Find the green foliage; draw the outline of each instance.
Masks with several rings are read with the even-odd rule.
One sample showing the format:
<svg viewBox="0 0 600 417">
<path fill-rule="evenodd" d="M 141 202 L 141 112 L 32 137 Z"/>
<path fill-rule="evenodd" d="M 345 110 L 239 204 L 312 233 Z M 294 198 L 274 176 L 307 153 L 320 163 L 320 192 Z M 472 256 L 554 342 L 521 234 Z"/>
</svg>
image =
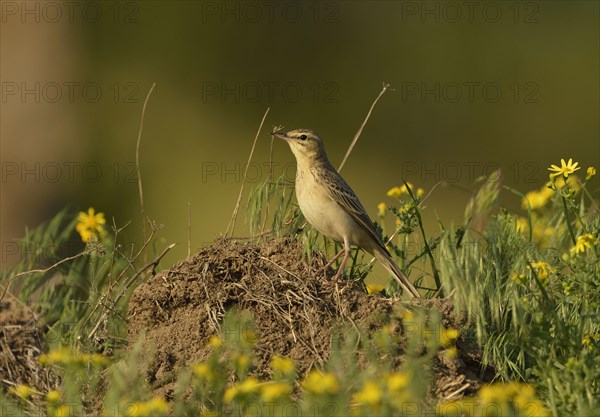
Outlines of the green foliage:
<svg viewBox="0 0 600 417">
<path fill-rule="evenodd" d="M 588 415 L 600 406 L 600 352 L 597 339 L 600 332 L 600 270 L 598 237 L 600 233 L 599 210 L 585 211 L 584 185 L 574 179 L 548 192 L 543 189 L 524 196 L 523 204 L 528 210 L 528 220 L 523 219 L 502 210 L 495 214 L 487 208 L 495 206 L 499 197 L 498 187 L 489 184 L 481 189 L 471 205 L 471 215 L 483 220 L 480 230 L 468 232 L 459 243 L 452 232 L 444 234 L 441 244 L 441 268 L 444 285 L 453 289 L 457 307 L 466 311 L 472 323 L 471 332 L 484 349 L 484 359 L 494 370 L 498 378 L 524 380 L 535 384 L 544 395 L 554 415 Z M 591 201 L 589 205 L 597 207 L 597 202 Z"/>
<path fill-rule="evenodd" d="M 50 221 L 26 232 L 25 237 L 19 242 L 22 256 L 18 264 L 2 272 L 0 284 L 26 303 L 35 306 L 36 313 L 48 330 L 48 341 L 57 346 L 64 344 L 81 347 L 91 351 L 99 349 L 109 350 L 121 347 L 126 334 L 125 317 L 128 300 L 134 286 L 151 265 L 137 269 L 136 265 L 140 262 L 158 227 L 152 224 L 152 234 L 141 248 L 125 247 L 118 243 L 120 230 L 115 229 L 110 233 L 93 235 L 87 243 L 83 243 L 75 231 L 78 219 L 70 209 L 64 209 Z"/>
</svg>

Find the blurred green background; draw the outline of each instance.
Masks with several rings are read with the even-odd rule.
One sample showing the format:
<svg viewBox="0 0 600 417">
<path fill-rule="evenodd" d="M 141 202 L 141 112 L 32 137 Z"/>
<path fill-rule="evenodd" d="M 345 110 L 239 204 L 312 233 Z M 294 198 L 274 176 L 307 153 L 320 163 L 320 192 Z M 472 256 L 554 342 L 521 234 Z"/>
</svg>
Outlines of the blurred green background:
<svg viewBox="0 0 600 417">
<path fill-rule="evenodd" d="M 558 164 L 561 158 L 574 158 L 585 169 L 592 165 L 600 169 L 599 94 L 599 2 L 591 1 L 483 2 L 342 1 L 322 2 L 151 1 L 147 2 L 7 2 L 2 2 L 1 53 L 2 98 L 0 120 L 2 170 L 1 213 L 2 263 L 14 263 L 20 255 L 8 244 L 23 234 L 26 225 L 34 226 L 68 204 L 81 211 L 93 206 L 121 226 L 132 220 L 126 235 L 132 242 L 139 237 L 141 222 L 135 170 L 135 147 L 143 101 L 153 81 L 157 84 L 148 104 L 141 146 L 141 165 L 147 216 L 165 226 L 159 233 L 162 243 L 180 242 L 166 259 L 165 265 L 187 256 L 188 202 L 191 208 L 193 251 L 225 231 L 240 189 L 243 168 L 265 109 L 271 109 L 259 139 L 246 193 L 268 174 L 269 130 L 274 126 L 314 128 L 324 138 L 331 161 L 338 165 L 384 81 L 394 88 L 382 97 L 342 172 L 374 219 L 378 202 L 392 203 L 385 192 L 404 178 L 427 191 L 442 181 L 429 199 L 425 220 L 430 230 L 437 230 L 437 216 L 447 224 L 462 222 L 464 207 L 477 178 L 502 166 L 505 184 L 524 192 L 544 185 L 550 163 Z M 286 144 L 274 142 L 275 173 L 294 177 L 293 157 Z M 520 210 L 519 198 L 506 192 L 503 202 L 509 209 Z M 249 234 L 242 209 L 235 235 Z M 596 176 L 592 189 L 597 197 L 600 184 Z"/>
</svg>

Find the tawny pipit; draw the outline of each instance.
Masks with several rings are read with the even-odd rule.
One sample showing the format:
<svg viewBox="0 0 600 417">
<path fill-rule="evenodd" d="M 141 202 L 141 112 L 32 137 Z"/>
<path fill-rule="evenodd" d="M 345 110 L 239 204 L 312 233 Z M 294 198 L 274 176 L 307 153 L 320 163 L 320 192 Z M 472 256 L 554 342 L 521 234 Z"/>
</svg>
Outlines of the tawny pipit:
<svg viewBox="0 0 600 417">
<path fill-rule="evenodd" d="M 274 136 L 286 140 L 297 160 L 297 169 L 295 185 L 296 196 L 301 210 L 307 221 L 323 234 L 343 244 L 345 253 L 335 278 L 338 278 L 350 254 L 350 245 L 356 245 L 374 256 L 396 279 L 400 285 L 411 297 L 419 297 L 419 293 L 393 260 L 377 232 L 374 225 L 356 195 L 329 161 L 325 151 L 322 139 L 312 130 L 298 129 L 286 133 L 274 132 Z"/>
</svg>

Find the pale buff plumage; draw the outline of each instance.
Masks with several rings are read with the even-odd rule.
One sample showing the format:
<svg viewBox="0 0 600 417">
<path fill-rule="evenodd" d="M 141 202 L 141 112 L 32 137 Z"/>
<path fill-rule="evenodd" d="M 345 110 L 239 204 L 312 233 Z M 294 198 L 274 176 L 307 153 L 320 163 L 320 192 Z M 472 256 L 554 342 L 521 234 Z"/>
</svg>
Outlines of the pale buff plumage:
<svg viewBox="0 0 600 417">
<path fill-rule="evenodd" d="M 349 256 L 351 245 L 356 245 L 374 256 L 395 278 L 403 289 L 412 297 L 419 297 L 419 293 L 403 273 L 391 257 L 376 230 L 374 225 L 356 195 L 329 161 L 321 138 L 310 129 L 297 129 L 285 133 L 277 132 L 272 135 L 287 141 L 297 161 L 297 169 L 295 187 L 296 195 L 301 211 L 308 222 L 324 235 L 344 245 L 344 256 L 335 279 L 337 279 Z"/>
</svg>

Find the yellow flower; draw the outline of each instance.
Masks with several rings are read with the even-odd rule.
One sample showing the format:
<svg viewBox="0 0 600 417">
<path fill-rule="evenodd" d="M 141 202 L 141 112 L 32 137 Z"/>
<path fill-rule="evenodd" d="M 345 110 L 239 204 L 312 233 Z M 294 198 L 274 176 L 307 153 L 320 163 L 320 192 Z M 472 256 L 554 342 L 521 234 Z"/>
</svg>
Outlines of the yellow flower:
<svg viewBox="0 0 600 417">
<path fill-rule="evenodd" d="M 387 210 L 387 205 L 384 203 L 382 202 L 377 205 L 378 211 L 378 216 L 382 218 L 383 216 L 384 218 Z"/>
<path fill-rule="evenodd" d="M 550 178 L 553 179 L 558 176 L 564 176 L 565 180 L 571 174 L 580 169 L 578 166 L 578 162 L 573 163 L 571 157 L 567 164 L 564 159 L 561 159 L 561 167 L 552 164 L 550 168 L 547 169 L 550 171 L 554 171 L 550 174 Z"/>
<path fill-rule="evenodd" d="M 106 222 L 104 215 L 104 213 L 97 213 L 96 215 L 94 208 L 89 208 L 87 213 L 81 211 L 78 216 L 78 223 L 76 226 L 76 230 L 80 235 L 83 242 L 88 242 L 93 237 L 103 237 L 106 235 L 106 231 L 103 226 Z"/>
<path fill-rule="evenodd" d="M 440 333 L 440 345 L 446 347 L 448 347 L 452 345 L 454 341 L 458 338 L 459 334 L 458 330 L 451 328 L 445 329 L 447 328 L 442 328 L 441 332 Z"/>
<path fill-rule="evenodd" d="M 220 337 L 216 335 L 212 335 L 214 336 L 211 336 L 208 342 L 208 345 L 214 349 L 216 349 L 222 345 L 222 341 Z"/>
<path fill-rule="evenodd" d="M 285 382 L 271 382 L 262 386 L 261 393 L 261 400 L 267 403 L 275 401 L 282 397 L 289 395 L 291 392 L 291 388 L 289 384 Z"/>
<path fill-rule="evenodd" d="M 571 174 L 568 178 L 560 177 L 555 178 L 555 180 L 548 183 L 548 187 L 554 189 L 562 190 L 563 188 L 567 186 L 574 191 L 578 191 L 581 187 L 581 182 L 576 174 Z"/>
<path fill-rule="evenodd" d="M 284 375 L 292 375 L 295 371 L 295 365 L 293 360 L 291 359 L 275 355 L 271 360 L 271 367 L 273 371 L 277 371 Z"/>
<path fill-rule="evenodd" d="M 414 314 L 413 312 L 409 310 L 404 310 L 406 311 L 403 311 L 401 316 L 403 321 L 410 321 L 414 320 Z"/>
<path fill-rule="evenodd" d="M 549 274 L 550 271 L 554 271 L 554 267 L 553 269 L 548 263 L 541 261 L 539 262 L 534 262 L 530 265 L 536 270 L 537 275 L 540 280 L 544 280 L 548 278 Z"/>
<path fill-rule="evenodd" d="M 71 408 L 67 405 L 61 405 L 54 410 L 53 417 L 67 417 L 71 416 L 70 409 Z"/>
<path fill-rule="evenodd" d="M 193 373 L 197 376 L 203 378 L 207 380 L 211 380 L 213 379 L 215 375 L 213 371 L 209 365 L 205 363 L 199 363 L 201 364 L 197 364 L 192 367 Z"/>
<path fill-rule="evenodd" d="M 558 230 L 551 226 L 546 226 L 540 222 L 541 223 L 534 224 L 533 229 L 533 238 L 536 243 L 540 246 L 544 246 L 548 244 L 557 233 L 560 233 L 560 227 Z"/>
<path fill-rule="evenodd" d="M 370 284 L 366 284 L 367 293 L 370 294 L 376 294 L 382 292 L 385 287 L 385 286 L 381 284 L 376 284 L 372 283 Z"/>
<path fill-rule="evenodd" d="M 225 402 L 230 402 L 238 396 L 249 395 L 256 393 L 258 389 L 259 385 L 258 380 L 253 377 L 249 377 L 249 378 L 239 383 L 234 384 L 234 385 L 225 391 L 224 398 Z"/>
<path fill-rule="evenodd" d="M 518 274 L 514 272 L 513 272 L 510 277 L 512 281 L 517 283 L 520 284 L 525 284 L 526 280 L 526 278 L 525 274 Z"/>
<path fill-rule="evenodd" d="M 402 194 L 403 193 L 401 188 L 396 186 L 397 187 L 394 187 L 389 190 L 388 189 L 387 196 L 390 197 L 395 198 L 399 198 Z"/>
<path fill-rule="evenodd" d="M 596 333 L 598 334 L 587 334 L 582 340 L 581 344 L 585 347 L 590 351 L 596 350 L 595 349 L 595 347 L 596 343 L 600 342 L 600 333 Z"/>
<path fill-rule="evenodd" d="M 152 414 L 161 415 L 159 416 L 166 415 L 168 411 L 168 406 L 167 401 L 160 397 L 155 397 L 146 402 L 136 402 L 127 407 L 127 415 L 133 417 L 146 417 Z"/>
<path fill-rule="evenodd" d="M 586 180 L 588 180 L 589 181 L 592 177 L 596 175 L 597 172 L 595 167 L 590 166 L 590 167 L 587 168 L 586 174 Z"/>
<path fill-rule="evenodd" d="M 549 188 L 544 186 L 539 191 L 535 190 L 528 192 L 522 199 L 522 208 L 525 209 L 537 210 L 545 206 L 550 198 L 554 195 L 555 191 Z"/>
<path fill-rule="evenodd" d="M 155 397 L 145 403 L 145 406 L 148 414 L 155 412 L 159 415 L 165 415 L 168 411 L 168 405 L 165 399 L 159 397 Z"/>
<path fill-rule="evenodd" d="M 529 413 L 529 415 L 539 417 L 549 417 L 552 415 L 548 409 L 544 407 L 541 401 L 536 397 L 534 388 L 529 385 L 515 382 L 508 383 L 498 383 L 482 387 L 477 394 L 476 401 L 470 401 L 470 406 L 474 408 L 472 415 L 521 415 L 526 412 L 534 410 L 533 414 Z M 496 414 L 487 414 L 488 411 L 492 411 Z M 516 412 L 513 413 L 508 411 L 512 409 Z M 491 410 L 490 404 L 495 407 Z"/>
<path fill-rule="evenodd" d="M 39 362 L 44 365 L 62 364 L 69 363 L 72 359 L 72 352 L 65 348 L 61 348 L 55 349 L 51 351 L 47 354 L 41 354 L 38 359 Z"/>
<path fill-rule="evenodd" d="M 387 192 L 387 196 L 394 198 L 398 198 L 405 194 L 410 195 L 406 186 L 407 184 L 411 191 L 415 189 L 414 188 L 413 184 L 407 181 L 406 184 L 404 184 L 398 187 L 398 186 L 392 188 Z M 421 190 L 421 195 L 424 194 L 424 190 L 420 189 L 418 190 L 417 191 L 417 196 L 419 196 L 419 190 Z"/>
<path fill-rule="evenodd" d="M 311 393 L 318 394 L 334 394 L 338 392 L 339 388 L 339 382 L 337 378 L 334 374 L 330 373 L 322 373 L 313 369 L 305 379 L 302 385 L 303 385 L 304 389 Z"/>
<path fill-rule="evenodd" d="M 456 347 L 451 347 L 443 351 L 447 358 L 453 359 L 457 357 L 458 355 L 458 351 Z"/>
<path fill-rule="evenodd" d="M 30 396 L 36 392 L 33 388 L 25 384 L 14 386 L 11 390 L 14 394 L 23 400 L 27 400 Z"/>
<path fill-rule="evenodd" d="M 574 246 L 570 250 L 571 255 L 576 256 L 585 253 L 589 248 L 590 250 L 598 243 L 598 239 L 591 234 L 587 233 L 578 237 L 576 242 Z"/>
<path fill-rule="evenodd" d="M 53 403 L 55 403 L 59 402 L 62 396 L 61 392 L 57 390 L 50 390 L 46 395 L 46 401 Z"/>
<path fill-rule="evenodd" d="M 376 382 L 371 381 L 367 381 L 363 386 L 363 388 L 354 395 L 354 401 L 358 402 L 358 403 L 371 405 L 371 406 L 379 404 L 382 400 L 383 394 L 380 388 Z"/>
<path fill-rule="evenodd" d="M 240 370 L 246 370 L 250 364 L 250 358 L 248 355 L 242 354 L 237 357 L 237 368 Z"/>
<path fill-rule="evenodd" d="M 416 196 L 419 198 L 422 198 L 425 193 L 424 189 L 419 187 L 416 192 Z"/>
<path fill-rule="evenodd" d="M 518 217 L 516 220 L 516 231 L 519 233 L 523 233 L 528 229 L 529 223 L 527 219 L 523 217 Z"/>
<path fill-rule="evenodd" d="M 388 388 L 391 393 L 396 393 L 402 390 L 407 387 L 410 381 L 410 376 L 406 373 L 393 373 L 388 376 L 387 380 L 387 384 Z"/>
</svg>

